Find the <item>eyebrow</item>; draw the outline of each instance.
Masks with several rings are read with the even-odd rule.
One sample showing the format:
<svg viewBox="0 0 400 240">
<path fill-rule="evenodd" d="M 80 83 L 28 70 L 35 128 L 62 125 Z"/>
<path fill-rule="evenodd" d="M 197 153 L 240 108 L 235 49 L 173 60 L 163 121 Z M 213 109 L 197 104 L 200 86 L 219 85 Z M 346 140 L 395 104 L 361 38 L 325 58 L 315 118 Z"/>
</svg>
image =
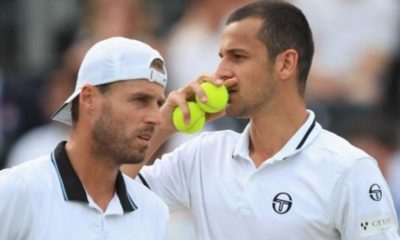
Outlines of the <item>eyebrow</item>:
<svg viewBox="0 0 400 240">
<path fill-rule="evenodd" d="M 246 50 L 237 48 L 231 48 L 233 49 L 229 49 L 225 51 L 228 54 L 248 54 L 248 52 Z M 222 52 L 220 52 L 217 54 L 221 57 L 223 56 Z"/>
<path fill-rule="evenodd" d="M 129 97 L 133 97 L 138 98 L 143 97 L 152 99 L 156 99 L 160 101 L 165 102 L 165 97 L 163 96 L 159 98 L 157 96 L 143 92 L 135 92 L 137 93 L 133 93 L 129 94 Z"/>
</svg>

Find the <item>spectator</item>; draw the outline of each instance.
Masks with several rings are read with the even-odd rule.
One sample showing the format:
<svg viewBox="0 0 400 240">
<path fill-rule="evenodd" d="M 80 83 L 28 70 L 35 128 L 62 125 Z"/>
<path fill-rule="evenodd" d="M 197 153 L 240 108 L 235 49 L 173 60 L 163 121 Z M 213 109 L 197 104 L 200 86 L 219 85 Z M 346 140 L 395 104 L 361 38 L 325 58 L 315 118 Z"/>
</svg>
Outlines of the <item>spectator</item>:
<svg viewBox="0 0 400 240">
<path fill-rule="evenodd" d="M 22 163 L 48 153 L 52 151 L 59 142 L 68 138 L 70 128 L 65 125 L 50 120 L 51 115 L 63 102 L 72 92 L 74 87 L 78 70 L 84 55 L 89 47 L 89 42 L 85 41 L 81 41 L 74 44 L 65 52 L 62 66 L 53 72 L 42 90 L 40 101 L 43 114 L 45 116 L 46 122 L 44 125 L 33 128 L 19 138 L 17 142 L 14 143 L 9 152 L 7 157 L 6 164 L 7 167 L 11 167 Z"/>
<path fill-rule="evenodd" d="M 383 83 L 382 76 L 387 69 L 388 63 L 398 46 L 397 34 L 400 28 L 399 19 L 400 5 L 397 0 L 380 0 L 351 1 L 331 0 L 324 1 L 312 0 L 293 0 L 294 4 L 300 7 L 308 18 L 315 37 L 316 54 L 310 74 L 308 97 L 311 102 L 333 102 L 341 101 L 364 106 L 375 106 L 382 102 Z"/>
</svg>

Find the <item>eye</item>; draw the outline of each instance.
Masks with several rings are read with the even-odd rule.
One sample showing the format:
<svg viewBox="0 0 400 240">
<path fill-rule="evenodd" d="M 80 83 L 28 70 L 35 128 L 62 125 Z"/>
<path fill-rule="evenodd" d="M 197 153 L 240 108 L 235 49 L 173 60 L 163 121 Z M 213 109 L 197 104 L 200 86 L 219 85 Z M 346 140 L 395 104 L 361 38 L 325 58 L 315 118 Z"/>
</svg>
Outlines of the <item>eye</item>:
<svg viewBox="0 0 400 240">
<path fill-rule="evenodd" d="M 145 105 L 149 103 L 150 100 L 149 97 L 143 96 L 139 96 L 141 97 L 136 97 L 131 99 L 131 103 L 132 102 L 135 104 Z"/>
<path fill-rule="evenodd" d="M 164 100 L 158 100 L 157 103 L 158 107 L 161 108 L 165 102 Z"/>
<path fill-rule="evenodd" d="M 129 102 L 138 107 L 145 108 L 149 107 L 153 107 L 156 105 L 159 109 L 164 104 L 165 100 L 164 98 L 160 98 L 158 99 L 152 96 L 148 95 L 135 95 L 137 96 L 132 96 L 129 100 Z"/>
<path fill-rule="evenodd" d="M 244 55 L 238 54 L 234 53 L 236 54 L 233 54 L 233 57 L 234 59 L 240 61 L 238 60 L 242 60 L 246 57 Z"/>
</svg>

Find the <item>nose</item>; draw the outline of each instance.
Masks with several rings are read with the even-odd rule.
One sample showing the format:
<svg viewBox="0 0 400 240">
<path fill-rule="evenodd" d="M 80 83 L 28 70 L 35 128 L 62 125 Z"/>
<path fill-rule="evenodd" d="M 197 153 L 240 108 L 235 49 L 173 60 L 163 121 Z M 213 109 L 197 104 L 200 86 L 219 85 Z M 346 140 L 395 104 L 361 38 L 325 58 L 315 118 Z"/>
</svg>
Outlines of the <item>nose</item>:
<svg viewBox="0 0 400 240">
<path fill-rule="evenodd" d="M 224 80 L 231 78 L 235 75 L 234 74 L 230 67 L 223 61 L 225 60 L 221 60 L 221 61 L 218 66 L 216 71 L 215 74 L 218 78 L 220 78 Z"/>
<path fill-rule="evenodd" d="M 222 60 L 221 60 L 220 64 L 219 64 L 215 73 L 215 77 L 216 76 L 224 81 L 225 85 L 228 87 L 235 84 L 236 83 L 235 74 L 231 67 Z"/>
<path fill-rule="evenodd" d="M 147 115 L 146 113 L 145 122 L 148 124 L 150 124 L 158 126 L 159 125 L 162 123 L 162 118 L 160 108 L 157 106 L 148 111 Z"/>
</svg>

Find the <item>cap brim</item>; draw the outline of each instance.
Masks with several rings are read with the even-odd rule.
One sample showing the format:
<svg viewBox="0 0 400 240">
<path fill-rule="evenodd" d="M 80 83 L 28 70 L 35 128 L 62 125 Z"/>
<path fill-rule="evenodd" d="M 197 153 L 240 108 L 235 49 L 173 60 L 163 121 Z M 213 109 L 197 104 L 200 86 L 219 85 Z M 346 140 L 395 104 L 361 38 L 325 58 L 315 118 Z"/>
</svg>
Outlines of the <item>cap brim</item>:
<svg viewBox="0 0 400 240">
<path fill-rule="evenodd" d="M 71 95 L 70 96 L 59 109 L 54 112 L 51 118 L 56 121 L 63 123 L 67 125 L 72 126 L 71 110 L 72 102 L 80 93 L 80 89 L 78 89 Z"/>
</svg>

